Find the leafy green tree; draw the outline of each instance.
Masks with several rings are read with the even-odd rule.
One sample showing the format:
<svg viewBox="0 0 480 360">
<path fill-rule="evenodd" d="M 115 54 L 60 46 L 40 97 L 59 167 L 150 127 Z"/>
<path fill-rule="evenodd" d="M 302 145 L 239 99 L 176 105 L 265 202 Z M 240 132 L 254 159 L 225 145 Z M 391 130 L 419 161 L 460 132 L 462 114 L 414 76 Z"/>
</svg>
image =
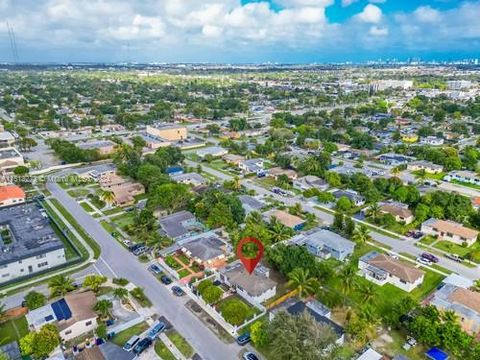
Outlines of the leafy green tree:
<svg viewBox="0 0 480 360">
<path fill-rule="evenodd" d="M 25 295 L 24 299 L 26 304 L 26 306 L 29 310 L 33 310 L 43 306 L 45 304 L 46 300 L 46 296 L 41 293 L 34 291 L 30 291 L 29 293 Z"/>
<path fill-rule="evenodd" d="M 246 319 L 249 312 L 249 308 L 245 303 L 240 300 L 236 299 L 232 299 L 221 304 L 219 309 L 224 319 L 229 323 L 233 325 L 239 325 L 243 324 Z"/>
<path fill-rule="evenodd" d="M 356 228 L 351 239 L 361 244 L 366 244 L 367 242 L 372 240 L 369 228 L 365 225 L 362 224 Z"/>
<path fill-rule="evenodd" d="M 55 325 L 51 324 L 46 324 L 37 332 L 32 332 L 20 339 L 20 348 L 23 355 L 31 355 L 36 358 L 44 358 L 48 356 L 60 343 L 58 331 Z"/>
<path fill-rule="evenodd" d="M 269 337 L 266 329 L 267 325 L 260 321 L 255 321 L 250 327 L 250 334 L 252 341 L 255 345 L 255 346 L 260 347 L 264 346 L 268 343 L 269 339 Z"/>
<path fill-rule="evenodd" d="M 95 332 L 97 336 L 98 337 L 102 339 L 107 339 L 108 334 L 106 325 L 102 323 L 98 325 L 95 331 Z"/>
<path fill-rule="evenodd" d="M 190 199 L 193 197 L 188 186 L 184 184 L 167 183 L 155 187 L 151 193 L 149 199 L 149 206 L 159 206 L 164 209 L 168 211 L 169 213 L 173 213 L 185 207 Z"/>
<path fill-rule="evenodd" d="M 210 285 L 202 290 L 201 293 L 202 298 L 209 304 L 213 304 L 217 302 L 221 299 L 223 292 L 219 287 L 214 285 Z"/>
<path fill-rule="evenodd" d="M 128 298 L 128 290 L 124 288 L 115 288 L 113 291 L 113 293 L 114 297 L 118 299 L 123 301 L 124 300 Z"/>
<path fill-rule="evenodd" d="M 352 203 L 351 202 L 346 196 L 342 196 L 337 200 L 336 207 L 339 211 L 345 212 L 349 211 L 352 207 Z"/>
</svg>

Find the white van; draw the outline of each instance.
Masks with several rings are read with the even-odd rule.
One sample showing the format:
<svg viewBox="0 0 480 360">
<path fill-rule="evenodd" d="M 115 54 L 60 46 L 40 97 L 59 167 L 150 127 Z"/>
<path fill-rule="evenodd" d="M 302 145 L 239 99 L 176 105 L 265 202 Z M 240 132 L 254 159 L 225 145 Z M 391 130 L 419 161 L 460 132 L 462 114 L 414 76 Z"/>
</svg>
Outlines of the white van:
<svg viewBox="0 0 480 360">
<path fill-rule="evenodd" d="M 139 336 L 134 335 L 124 344 L 123 348 L 124 350 L 129 352 L 132 351 L 136 344 L 139 342 L 140 338 Z"/>
</svg>

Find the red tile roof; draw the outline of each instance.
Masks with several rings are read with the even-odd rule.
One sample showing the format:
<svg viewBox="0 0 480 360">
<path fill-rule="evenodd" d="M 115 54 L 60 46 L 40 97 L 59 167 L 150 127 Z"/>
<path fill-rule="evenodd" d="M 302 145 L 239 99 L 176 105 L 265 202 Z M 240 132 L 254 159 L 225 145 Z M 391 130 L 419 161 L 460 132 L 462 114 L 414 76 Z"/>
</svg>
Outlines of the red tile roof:
<svg viewBox="0 0 480 360">
<path fill-rule="evenodd" d="M 0 186 L 0 202 L 3 201 L 12 199 L 25 198 L 25 194 L 23 190 L 19 187 L 15 185 L 8 185 L 4 186 Z"/>
</svg>

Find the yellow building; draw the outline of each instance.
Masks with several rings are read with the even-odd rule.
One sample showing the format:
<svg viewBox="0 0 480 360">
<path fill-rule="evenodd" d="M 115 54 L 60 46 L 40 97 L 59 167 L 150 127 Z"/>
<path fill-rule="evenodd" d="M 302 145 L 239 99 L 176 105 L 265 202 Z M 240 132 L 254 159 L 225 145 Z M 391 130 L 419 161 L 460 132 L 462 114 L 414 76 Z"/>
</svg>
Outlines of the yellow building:
<svg viewBox="0 0 480 360">
<path fill-rule="evenodd" d="M 146 132 L 147 130 L 147 134 L 167 140 L 171 141 L 175 141 L 184 140 L 187 138 L 187 127 L 173 124 L 156 124 L 154 125 L 147 125 Z"/>
</svg>

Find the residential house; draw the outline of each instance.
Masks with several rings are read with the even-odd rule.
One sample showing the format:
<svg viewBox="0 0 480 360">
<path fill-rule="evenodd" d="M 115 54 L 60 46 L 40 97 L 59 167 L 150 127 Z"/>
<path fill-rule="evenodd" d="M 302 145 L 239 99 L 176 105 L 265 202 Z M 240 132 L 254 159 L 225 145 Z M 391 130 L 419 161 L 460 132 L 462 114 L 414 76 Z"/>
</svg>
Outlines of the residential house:
<svg viewBox="0 0 480 360">
<path fill-rule="evenodd" d="M 3 147 L 8 147 L 12 145 L 16 140 L 15 138 L 10 132 L 6 131 L 0 131 L 0 148 Z"/>
<path fill-rule="evenodd" d="M 277 180 L 279 176 L 284 175 L 291 181 L 292 181 L 296 180 L 298 176 L 296 171 L 289 169 L 284 169 L 280 167 L 276 167 L 268 170 L 267 175 L 268 173 L 268 176 L 272 177 L 276 180 Z"/>
<path fill-rule="evenodd" d="M 95 330 L 97 326 L 97 314 L 92 310 L 98 300 L 92 291 L 68 294 L 63 298 L 53 303 L 38 308 L 27 313 L 26 318 L 30 328 L 33 330 L 38 330 L 43 326 L 51 323 L 55 325 L 59 331 L 60 338 L 64 341 L 68 341 Z"/>
<path fill-rule="evenodd" d="M 228 154 L 228 150 L 218 146 L 211 146 L 213 147 L 209 147 L 197 150 L 196 153 L 199 157 L 203 159 L 204 158 L 208 155 L 214 157 L 220 157 L 224 155 Z"/>
<path fill-rule="evenodd" d="M 451 311 L 455 313 L 460 324 L 463 330 L 474 336 L 480 332 L 480 293 L 469 289 L 461 284 L 444 283 L 428 300 L 429 304 L 433 305 L 441 311 Z"/>
<path fill-rule="evenodd" d="M 239 169 L 244 173 L 247 174 L 255 173 L 258 174 L 264 172 L 264 159 L 260 159 L 256 158 L 258 159 L 249 159 L 241 160 L 238 164 Z"/>
<path fill-rule="evenodd" d="M 25 192 L 19 186 L 13 185 L 6 185 L 4 186 L 0 186 L 0 208 L 3 207 L 12 205 L 25 202 Z"/>
<path fill-rule="evenodd" d="M 197 263 L 204 266 L 206 268 L 217 268 L 221 263 L 223 266 L 227 254 L 231 252 L 230 247 L 215 231 L 210 231 L 205 233 L 194 235 L 179 242 L 179 245 L 184 254 Z"/>
<path fill-rule="evenodd" d="M 224 161 L 228 164 L 230 164 L 239 167 L 239 165 L 241 162 L 245 160 L 246 159 L 242 156 L 234 154 L 227 154 L 222 157 Z"/>
<path fill-rule="evenodd" d="M 435 136 L 429 136 L 425 137 L 422 137 L 420 140 L 420 144 L 425 145 L 435 146 L 439 146 L 444 144 L 444 140 L 443 138 L 439 138 Z"/>
<path fill-rule="evenodd" d="M 75 360 L 133 360 L 138 357 L 131 351 L 127 351 L 112 342 L 105 342 L 100 345 L 88 348 L 83 349 L 82 351 L 75 355 Z M 49 358 L 48 360 L 58 360 Z"/>
<path fill-rule="evenodd" d="M 175 175 L 170 175 L 171 179 L 176 182 L 190 185 L 194 186 L 198 186 L 203 185 L 208 183 L 208 182 L 203 176 L 199 174 L 194 172 L 189 172 L 191 173 L 186 173 Z"/>
<path fill-rule="evenodd" d="M 386 153 L 378 156 L 377 157 L 378 161 L 382 163 L 391 166 L 396 167 L 401 165 L 405 165 L 412 161 L 416 160 L 415 159 L 414 157 L 393 153 Z"/>
<path fill-rule="evenodd" d="M 0 171 L 5 170 L 11 170 L 18 166 L 22 166 L 25 165 L 23 156 L 18 152 L 18 150 L 12 147 L 7 147 L 9 148 L 0 148 Z"/>
<path fill-rule="evenodd" d="M 480 185 L 480 178 L 475 172 L 462 170 L 463 171 L 453 171 L 448 174 L 444 177 L 444 180 L 451 182 L 456 181 L 460 182 L 473 184 L 478 185 Z"/>
<path fill-rule="evenodd" d="M 354 206 L 363 206 L 365 203 L 366 199 L 357 192 L 353 190 L 348 189 L 346 190 L 337 190 L 333 192 L 332 193 L 336 199 L 337 200 L 341 198 L 342 197 L 347 197 Z"/>
<path fill-rule="evenodd" d="M 80 149 L 87 150 L 97 150 L 100 155 L 108 155 L 112 154 L 115 150 L 117 144 L 112 141 L 108 140 L 96 140 L 94 141 L 90 141 L 82 143 L 78 143 L 77 145 Z"/>
<path fill-rule="evenodd" d="M 329 186 L 328 183 L 324 180 L 316 176 L 310 175 L 308 175 L 297 179 L 293 181 L 293 187 L 303 191 L 313 189 L 317 189 L 321 191 L 323 191 L 327 190 Z"/>
<path fill-rule="evenodd" d="M 114 194 L 114 205 L 121 207 L 130 206 L 135 203 L 135 197 L 145 193 L 145 189 L 143 185 L 137 182 L 128 181 L 122 184 L 110 187 L 110 191 Z"/>
<path fill-rule="evenodd" d="M 426 173 L 435 174 L 441 173 L 443 170 L 443 166 L 439 165 L 426 161 L 416 161 L 409 163 L 407 166 L 407 170 L 412 171 L 420 171 L 424 170 Z"/>
<path fill-rule="evenodd" d="M 37 204 L 29 202 L 0 208 L 0 283 L 4 283 L 22 277 L 28 276 L 36 273 L 60 266 L 66 262 L 64 244 L 59 238 L 56 232 L 52 227 L 47 214 Z"/>
<path fill-rule="evenodd" d="M 422 223 L 421 231 L 427 234 L 435 236 L 442 240 L 447 240 L 455 243 L 460 245 L 467 244 L 467 246 L 473 245 L 477 240 L 480 232 L 476 230 L 468 228 L 459 223 L 449 220 L 443 220 L 439 219 L 431 218 Z"/>
<path fill-rule="evenodd" d="M 390 256 L 373 251 L 359 258 L 359 264 L 358 264 L 360 275 L 378 285 L 382 286 L 387 283 L 389 283 L 409 293 L 423 282 L 425 273 L 421 270 L 406 264 Z"/>
<path fill-rule="evenodd" d="M 341 346 L 345 340 L 345 331 L 341 326 L 331 320 L 331 311 L 326 306 L 315 300 L 311 300 L 306 302 L 297 300 L 294 298 L 290 298 L 279 305 L 270 310 L 269 315 L 269 319 L 271 320 L 280 312 L 286 312 L 294 316 L 298 316 L 305 312 L 309 314 L 320 324 L 331 328 L 336 337 L 335 343 Z"/>
<path fill-rule="evenodd" d="M 275 218 L 277 220 L 282 224 L 287 227 L 297 231 L 302 229 L 306 221 L 306 220 L 298 216 L 294 215 L 282 210 L 277 210 L 273 209 L 273 210 L 268 211 L 263 214 L 265 221 L 270 221 L 271 218 Z"/>
<path fill-rule="evenodd" d="M 203 231 L 203 227 L 197 220 L 195 216 L 191 213 L 187 211 L 180 211 L 163 217 L 159 220 L 160 232 L 176 241 L 189 237 Z"/>
<path fill-rule="evenodd" d="M 410 224 L 414 219 L 413 211 L 409 210 L 408 205 L 399 202 L 395 202 L 390 202 L 379 203 L 380 211 L 385 214 L 389 214 L 393 216 L 397 222 L 400 222 L 406 224 Z"/>
<path fill-rule="evenodd" d="M 187 138 L 187 128 L 184 126 L 173 124 L 162 123 L 158 123 L 153 125 L 147 125 L 146 130 L 147 134 L 163 139 L 171 141 L 175 141 L 184 140 Z"/>
<path fill-rule="evenodd" d="M 355 360 L 381 360 L 385 359 L 382 354 L 379 353 L 373 349 L 369 347 Z"/>
<path fill-rule="evenodd" d="M 116 171 L 116 165 L 109 163 L 107 164 L 96 165 L 92 167 L 82 168 L 77 170 L 76 173 L 79 178 L 83 180 L 92 181 L 98 182 L 101 178 L 107 178 L 115 175 Z"/>
<path fill-rule="evenodd" d="M 290 243 L 298 245 L 305 245 L 308 251 L 314 255 L 323 259 L 333 258 L 337 260 L 343 261 L 353 253 L 355 247 L 355 243 L 329 230 L 319 228 L 315 228 L 301 234 L 297 235 L 290 240 Z"/>
<path fill-rule="evenodd" d="M 247 214 L 253 211 L 258 211 L 262 209 L 265 205 L 265 203 L 252 196 L 248 195 L 239 195 L 238 198 L 242 204 L 243 209 L 244 209 L 246 214 Z"/>
<path fill-rule="evenodd" d="M 216 276 L 218 280 L 236 290 L 236 293 L 252 304 L 260 304 L 275 296 L 277 283 L 269 277 L 269 269 L 259 264 L 251 274 L 248 273 L 243 264 L 239 260 L 232 263 L 219 270 Z"/>
</svg>

